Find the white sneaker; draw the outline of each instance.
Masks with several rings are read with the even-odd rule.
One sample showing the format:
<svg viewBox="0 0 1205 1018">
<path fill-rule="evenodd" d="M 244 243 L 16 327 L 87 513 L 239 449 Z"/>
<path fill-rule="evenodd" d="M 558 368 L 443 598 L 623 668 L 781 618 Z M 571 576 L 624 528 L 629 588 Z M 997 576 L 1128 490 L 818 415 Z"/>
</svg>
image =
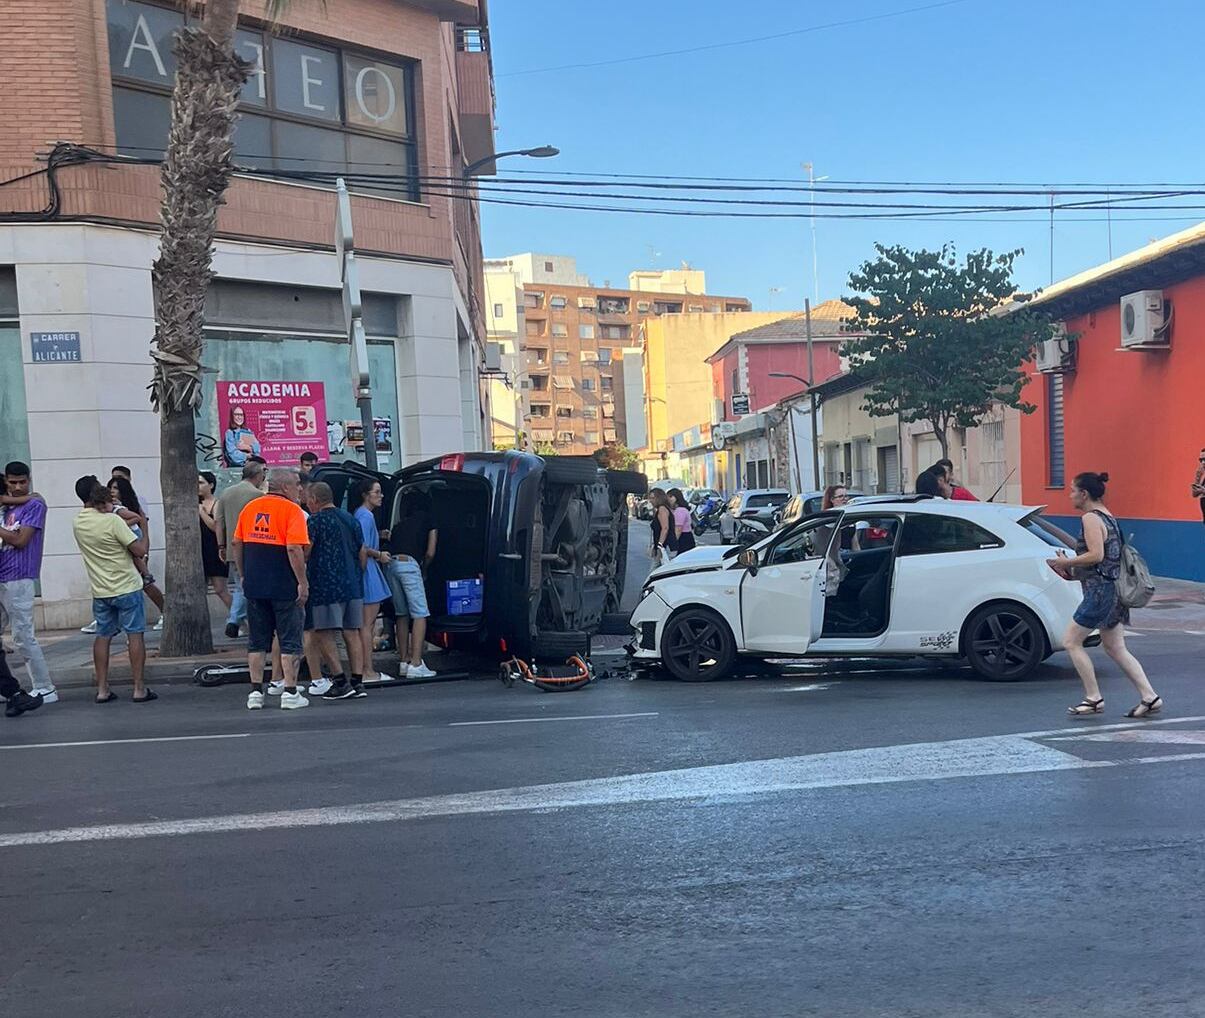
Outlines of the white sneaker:
<svg viewBox="0 0 1205 1018">
<path fill-rule="evenodd" d="M 327 692 L 331 687 L 332 683 L 330 679 L 326 677 L 321 677 L 316 681 L 312 681 L 307 689 L 310 696 L 320 696 Z"/>
<path fill-rule="evenodd" d="M 162 615 L 161 615 L 158 620 L 153 627 L 153 631 L 162 631 L 164 624 L 164 619 Z"/>
<path fill-rule="evenodd" d="M 284 692 L 281 697 L 281 701 L 280 705 L 282 709 L 301 709 L 309 706 L 309 700 L 299 692 Z"/>
<path fill-rule="evenodd" d="M 56 688 L 51 688 L 47 689 L 39 688 L 31 689 L 30 696 L 42 696 L 42 704 L 52 704 L 58 702 L 59 698 Z"/>
<path fill-rule="evenodd" d="M 269 683 L 267 690 L 268 694 L 274 696 L 278 696 L 282 695 L 284 688 L 283 680 L 274 680 Z"/>
<path fill-rule="evenodd" d="M 248 694 L 247 705 L 247 710 L 258 710 L 263 708 L 264 702 L 264 694 L 258 690 L 253 690 Z"/>
<path fill-rule="evenodd" d="M 80 629 L 80 633 L 91 634 L 95 634 L 97 631 L 97 622 L 94 618 L 94 620 Z"/>
<path fill-rule="evenodd" d="M 407 677 L 417 679 L 431 678 L 436 676 L 437 672 L 427 667 L 423 661 L 416 665 L 412 664 L 407 665 Z"/>
</svg>

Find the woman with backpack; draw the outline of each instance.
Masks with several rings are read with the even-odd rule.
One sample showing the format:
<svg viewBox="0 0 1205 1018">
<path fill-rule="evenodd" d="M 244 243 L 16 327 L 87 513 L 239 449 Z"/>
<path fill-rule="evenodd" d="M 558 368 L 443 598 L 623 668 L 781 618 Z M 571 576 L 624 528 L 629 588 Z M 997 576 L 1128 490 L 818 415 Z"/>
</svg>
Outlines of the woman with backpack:
<svg viewBox="0 0 1205 1018">
<path fill-rule="evenodd" d="M 1077 475 L 1072 482 L 1071 503 L 1083 517 L 1083 535 L 1078 543 L 1076 557 L 1049 559 L 1050 567 L 1064 579 L 1082 581 L 1083 599 L 1064 637 L 1064 646 L 1083 684 L 1085 696 L 1081 702 L 1067 709 L 1072 716 L 1094 715 L 1103 712 L 1103 701 L 1092 662 L 1083 643 L 1095 628 L 1100 630 L 1102 646 L 1140 693 L 1140 703 L 1125 714 L 1133 719 L 1148 717 L 1162 710 L 1163 701 L 1152 687 L 1141 665 L 1125 646 L 1125 626 L 1130 622 L 1129 609 L 1119 596 L 1117 581 L 1121 574 L 1124 540 L 1118 522 L 1103 503 L 1109 474 L 1086 472 Z"/>
</svg>

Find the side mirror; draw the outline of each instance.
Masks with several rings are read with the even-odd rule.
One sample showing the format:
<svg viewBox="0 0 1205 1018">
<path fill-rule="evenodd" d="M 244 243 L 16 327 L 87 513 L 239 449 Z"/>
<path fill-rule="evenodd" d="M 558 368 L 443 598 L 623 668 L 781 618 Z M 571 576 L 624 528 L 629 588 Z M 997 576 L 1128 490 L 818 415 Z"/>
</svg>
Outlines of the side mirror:
<svg viewBox="0 0 1205 1018">
<path fill-rule="evenodd" d="M 748 570 L 752 575 L 756 575 L 759 565 L 758 554 L 754 549 L 746 548 L 739 553 L 737 559 L 737 564 Z"/>
</svg>

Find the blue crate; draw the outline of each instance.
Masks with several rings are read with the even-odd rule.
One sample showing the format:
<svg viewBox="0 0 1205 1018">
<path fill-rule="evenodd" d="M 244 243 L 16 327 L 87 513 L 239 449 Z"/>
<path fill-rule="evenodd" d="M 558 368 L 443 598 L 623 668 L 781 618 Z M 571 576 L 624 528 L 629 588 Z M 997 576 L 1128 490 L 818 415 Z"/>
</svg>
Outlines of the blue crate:
<svg viewBox="0 0 1205 1018">
<path fill-rule="evenodd" d="M 447 594 L 448 614 L 453 616 L 462 615 L 480 614 L 483 610 L 483 582 L 480 577 L 471 579 L 451 580 L 446 582 Z"/>
</svg>

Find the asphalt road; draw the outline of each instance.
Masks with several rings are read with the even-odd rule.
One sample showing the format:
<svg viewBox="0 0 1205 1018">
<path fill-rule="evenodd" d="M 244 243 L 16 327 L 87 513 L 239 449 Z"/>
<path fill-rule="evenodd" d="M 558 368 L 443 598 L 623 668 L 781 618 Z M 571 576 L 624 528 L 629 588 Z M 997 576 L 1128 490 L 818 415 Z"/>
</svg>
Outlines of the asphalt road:
<svg viewBox="0 0 1205 1018">
<path fill-rule="evenodd" d="M 948 669 L 809 664 L 782 676 L 690 687 L 667 681 L 608 679 L 577 693 L 553 695 L 485 680 L 376 691 L 365 700 L 247 713 L 242 688 L 169 687 L 154 705 L 90 705 L 88 690 L 69 690 L 62 703 L 0 726 L 0 904 L 4 955 L 0 1015 L 23 1016 L 571 1015 L 1060 1016 L 1205 1016 L 1205 811 L 1205 705 L 1199 691 L 1199 637 L 1169 632 L 1133 640 L 1168 705 L 1161 722 L 1134 725 L 1120 716 L 1136 699 L 1106 666 L 1107 714 L 1075 723 L 1063 713 L 1079 689 L 1060 655 L 1028 683 L 990 686 Z"/>
</svg>

